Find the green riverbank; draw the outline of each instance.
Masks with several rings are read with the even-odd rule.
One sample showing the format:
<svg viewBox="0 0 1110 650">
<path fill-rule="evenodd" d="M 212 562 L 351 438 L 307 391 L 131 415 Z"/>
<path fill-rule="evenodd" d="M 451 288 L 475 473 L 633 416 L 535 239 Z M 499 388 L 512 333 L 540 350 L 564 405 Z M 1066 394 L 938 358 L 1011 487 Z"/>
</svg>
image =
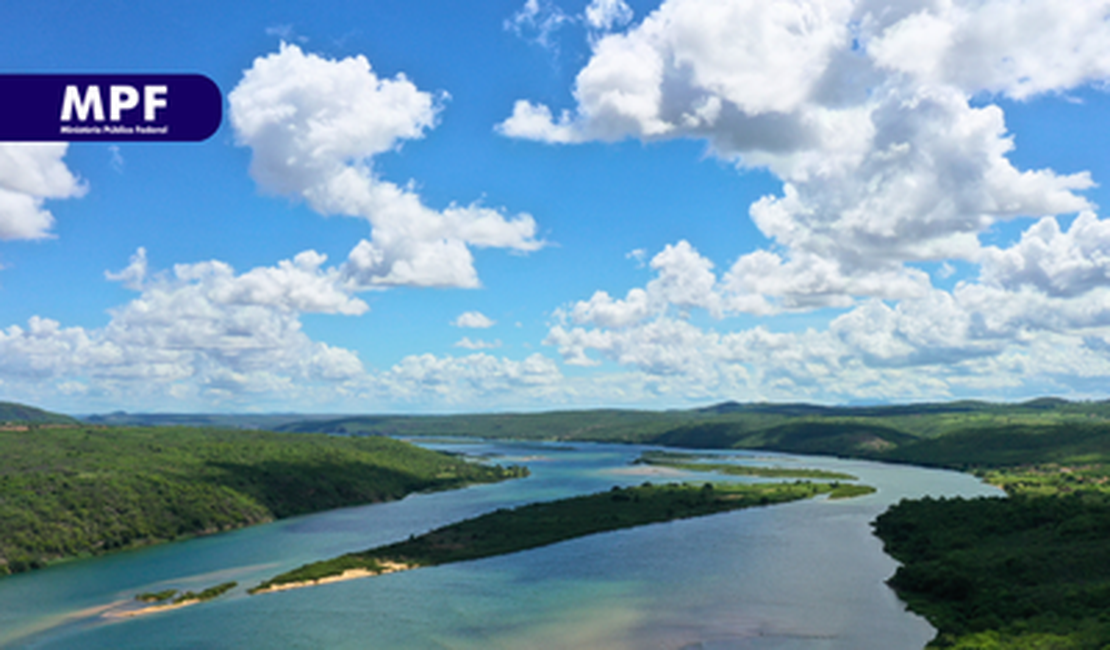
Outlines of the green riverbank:
<svg viewBox="0 0 1110 650">
<path fill-rule="evenodd" d="M 387 438 L 353 438 L 314 434 L 284 434 L 226 429 L 97 427 L 87 425 L 67 428 L 25 427 L 21 430 L 0 430 L 0 575 L 35 569 L 59 560 L 87 556 L 232 529 L 261 522 L 340 507 L 398 499 L 413 492 L 448 489 L 526 475 L 527 470 L 478 464 Z"/>
</svg>

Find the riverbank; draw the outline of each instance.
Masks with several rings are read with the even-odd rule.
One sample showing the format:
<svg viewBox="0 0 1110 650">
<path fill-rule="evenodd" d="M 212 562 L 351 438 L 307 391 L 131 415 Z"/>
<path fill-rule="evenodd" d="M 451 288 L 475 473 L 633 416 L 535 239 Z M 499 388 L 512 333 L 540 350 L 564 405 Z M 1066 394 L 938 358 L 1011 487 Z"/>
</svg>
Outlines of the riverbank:
<svg viewBox="0 0 1110 650">
<path fill-rule="evenodd" d="M 396 500 L 415 492 L 443 490 L 525 476 L 526 468 L 489 465 L 439 453 L 389 438 L 351 438 L 314 434 L 295 434 L 179 427 L 143 428 L 89 426 L 61 428 L 38 425 L 28 430 L 0 429 L 0 576 L 41 568 L 53 563 L 225 531 L 293 516 L 348 506 Z"/>
</svg>

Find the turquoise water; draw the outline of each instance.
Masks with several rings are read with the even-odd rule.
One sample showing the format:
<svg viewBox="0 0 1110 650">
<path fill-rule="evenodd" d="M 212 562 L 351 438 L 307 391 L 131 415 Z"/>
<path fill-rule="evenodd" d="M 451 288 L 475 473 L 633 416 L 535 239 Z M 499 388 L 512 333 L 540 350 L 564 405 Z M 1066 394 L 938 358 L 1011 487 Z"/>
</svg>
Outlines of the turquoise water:
<svg viewBox="0 0 1110 650">
<path fill-rule="evenodd" d="M 735 452 L 721 455 L 754 464 L 815 467 L 848 472 L 879 488 L 878 494 L 847 501 L 811 501 L 741 511 L 602 534 L 502 557 L 271 594 L 247 596 L 243 589 L 303 563 L 398 540 L 496 508 L 604 490 L 615 484 L 709 479 L 709 475 L 631 465 L 643 447 L 586 444 L 478 443 L 428 445 L 529 465 L 531 478 L 435 494 L 413 495 L 399 502 L 331 511 L 215 536 L 67 564 L 0 580 L 0 648 L 192 648 L 365 648 L 389 650 L 509 648 L 583 649 L 919 649 L 934 633 L 924 620 L 906 612 L 884 583 L 896 566 L 871 534 L 869 521 L 902 497 L 1000 494 L 971 476 L 950 472 L 848 460 Z M 230 595 L 194 606 L 131 619 L 108 619 L 99 614 L 106 608 L 127 606 L 136 593 L 170 588 L 199 590 L 229 579 L 241 583 Z"/>
</svg>

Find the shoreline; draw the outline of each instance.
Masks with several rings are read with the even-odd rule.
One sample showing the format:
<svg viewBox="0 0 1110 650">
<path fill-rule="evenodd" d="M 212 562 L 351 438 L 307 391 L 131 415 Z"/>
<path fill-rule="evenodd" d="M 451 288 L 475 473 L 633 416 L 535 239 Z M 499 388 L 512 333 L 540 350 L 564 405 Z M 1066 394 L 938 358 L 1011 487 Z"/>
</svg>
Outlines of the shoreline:
<svg viewBox="0 0 1110 650">
<path fill-rule="evenodd" d="M 382 561 L 378 563 L 381 569 L 376 571 L 363 568 L 348 569 L 337 575 L 326 576 L 318 579 L 284 583 L 272 585 L 253 591 L 250 595 L 255 595 L 323 585 L 368 577 L 373 577 L 418 568 L 422 565 L 388 561 Z"/>
<path fill-rule="evenodd" d="M 110 612 L 105 612 L 101 617 L 112 619 L 120 619 L 129 618 L 182 608 L 197 604 L 204 601 L 200 599 L 191 599 L 177 603 L 173 603 L 147 606 L 139 609 Z"/>
</svg>

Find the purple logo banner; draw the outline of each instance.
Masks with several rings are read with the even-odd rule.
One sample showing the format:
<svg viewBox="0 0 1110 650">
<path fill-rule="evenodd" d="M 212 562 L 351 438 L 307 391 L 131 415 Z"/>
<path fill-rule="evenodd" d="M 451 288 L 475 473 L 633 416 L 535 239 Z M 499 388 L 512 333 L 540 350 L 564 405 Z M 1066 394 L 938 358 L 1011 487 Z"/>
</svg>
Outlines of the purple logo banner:
<svg viewBox="0 0 1110 650">
<path fill-rule="evenodd" d="M 202 141 L 211 136 L 221 124 L 223 103 L 219 88 L 207 77 L 195 74 L 133 75 L 82 75 L 0 75 L 0 141 L 130 141 Z"/>
</svg>

